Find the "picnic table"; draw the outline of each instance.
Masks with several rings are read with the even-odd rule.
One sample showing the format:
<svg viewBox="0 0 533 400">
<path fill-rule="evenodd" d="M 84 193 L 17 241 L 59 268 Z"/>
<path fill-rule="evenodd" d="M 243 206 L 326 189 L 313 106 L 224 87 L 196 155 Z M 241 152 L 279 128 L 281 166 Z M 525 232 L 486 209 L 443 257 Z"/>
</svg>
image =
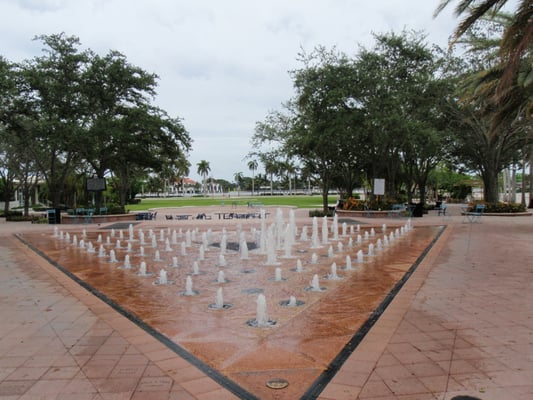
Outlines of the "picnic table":
<svg viewBox="0 0 533 400">
<path fill-rule="evenodd" d="M 262 213 L 258 212 L 245 212 L 241 213 L 237 212 L 218 212 L 213 214 L 218 215 L 218 219 L 242 219 L 257 218 L 261 218 Z M 268 213 L 264 213 L 265 217 L 266 217 L 270 214 Z"/>
</svg>

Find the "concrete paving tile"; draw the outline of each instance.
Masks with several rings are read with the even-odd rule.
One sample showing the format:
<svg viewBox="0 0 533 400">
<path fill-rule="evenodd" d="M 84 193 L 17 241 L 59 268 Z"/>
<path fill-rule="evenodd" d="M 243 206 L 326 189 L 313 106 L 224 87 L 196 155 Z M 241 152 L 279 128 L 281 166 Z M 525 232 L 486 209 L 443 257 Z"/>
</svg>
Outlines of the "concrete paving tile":
<svg viewBox="0 0 533 400">
<path fill-rule="evenodd" d="M 412 372 L 413 376 L 420 378 L 421 377 L 436 376 L 440 376 L 448 372 L 443 369 L 435 362 L 423 362 L 421 363 L 415 363 L 404 365 L 408 370 Z"/>
<path fill-rule="evenodd" d="M 456 381 L 451 377 L 447 375 L 441 375 L 439 376 L 424 376 L 418 377 L 422 383 L 430 392 L 435 393 L 443 393 L 449 391 L 464 390 L 464 387 Z"/>
<path fill-rule="evenodd" d="M 0 367 L 18 367 L 24 364 L 31 357 L 21 356 L 17 356 L 11 357 L 7 356 L 5 357 L 0 357 Z"/>
<path fill-rule="evenodd" d="M 145 370 L 145 365 L 130 365 L 126 363 L 121 363 L 123 364 L 118 364 L 114 367 L 109 376 L 112 378 L 123 378 L 134 377 L 139 379 L 143 374 Z"/>
<path fill-rule="evenodd" d="M 76 377 L 76 378 L 70 380 L 67 385 L 63 388 L 62 393 L 66 394 L 83 393 L 92 393 L 93 395 L 97 393 L 96 389 L 89 379 L 85 378 Z"/>
<path fill-rule="evenodd" d="M 32 381 L 28 380 L 3 380 L 0 384 L 0 397 L 2 398 L 10 396 L 20 396 L 27 392 L 37 381 L 35 380 Z"/>
<path fill-rule="evenodd" d="M 365 384 L 362 390 L 361 390 L 358 398 L 362 400 L 369 399 L 373 399 L 380 398 L 386 396 L 392 396 L 393 394 L 387 385 L 380 379 L 376 380 L 372 380 Z"/>
<path fill-rule="evenodd" d="M 105 378 L 109 377 L 114 368 L 114 365 L 103 365 L 102 364 L 98 365 L 90 366 L 86 365 L 82 367 L 82 371 L 85 376 L 92 379 L 97 379 Z"/>
<path fill-rule="evenodd" d="M 26 393 L 28 395 L 51 395 L 49 396 L 56 395 L 62 392 L 63 390 L 70 382 L 69 380 L 49 379 L 40 379 L 31 386 Z"/>
<path fill-rule="evenodd" d="M 321 400 L 352 400 L 357 398 L 361 391 L 361 388 L 332 383 L 331 383 L 323 391 L 318 398 Z"/>
<path fill-rule="evenodd" d="M 69 353 L 61 353 L 63 354 L 37 355 L 33 356 L 29 358 L 24 364 L 25 367 L 47 367 L 56 364 L 56 362 L 66 354 Z"/>
<path fill-rule="evenodd" d="M 197 379 L 192 380 L 188 380 L 180 382 L 181 386 L 186 390 L 195 396 L 199 396 L 201 394 L 212 392 L 221 388 L 219 384 L 214 381 L 208 377 L 204 376 Z"/>
<path fill-rule="evenodd" d="M 13 373 L 16 369 L 15 367 L 0 367 L 0 382 L 7 378 L 7 377 Z"/>
<path fill-rule="evenodd" d="M 533 381 L 533 370 L 524 371 L 508 370 L 503 371 L 489 371 L 485 373 L 490 377 L 490 379 L 497 384 L 505 387 L 510 386 L 526 386 L 530 385 Z"/>
<path fill-rule="evenodd" d="M 9 380 L 37 380 L 44 376 L 50 367 L 28 367 L 22 366 L 16 369 L 6 378 Z"/>
<path fill-rule="evenodd" d="M 158 392 L 152 391 L 148 393 L 146 392 L 139 392 L 137 391 L 132 394 L 131 400 L 169 400 L 170 398 L 170 393 L 166 391 L 162 391 Z"/>
<path fill-rule="evenodd" d="M 169 393 L 169 400 L 194 400 L 198 398 L 192 395 L 188 392 L 181 388 L 180 390 L 174 390 Z M 223 393 L 227 393 L 227 391 L 223 391 Z"/>
<path fill-rule="evenodd" d="M 394 396 L 394 400 L 441 400 L 436 398 L 434 394 L 426 393 L 422 394 L 418 394 L 400 395 Z"/>
<path fill-rule="evenodd" d="M 177 357 L 176 353 L 173 351 L 166 348 L 162 348 L 157 350 L 146 353 L 147 357 L 152 361 L 156 362 L 166 360 L 173 359 Z"/>
<path fill-rule="evenodd" d="M 173 384 L 173 380 L 167 376 L 144 376 L 140 378 L 136 391 L 141 392 L 157 392 L 164 391 L 169 392 Z"/>
<path fill-rule="evenodd" d="M 151 362 L 151 363 L 159 368 L 166 373 L 171 374 L 174 376 L 181 376 L 186 375 L 190 373 L 195 375 L 197 372 L 194 370 L 198 370 L 197 368 L 192 366 L 189 362 L 179 357 L 174 357 L 176 358 L 159 361 L 155 363 Z M 190 371 L 192 372 L 185 372 Z"/>
<path fill-rule="evenodd" d="M 91 381 L 98 391 L 100 393 L 124 393 L 128 392 L 132 393 L 135 389 L 138 383 L 138 378 L 108 378 L 106 379 L 91 379 Z"/>
<path fill-rule="evenodd" d="M 337 384 L 348 386 L 353 386 L 362 387 L 368 379 L 368 372 L 357 373 L 352 371 L 340 370 L 335 376 L 332 381 Z"/>
<path fill-rule="evenodd" d="M 451 375 L 469 373 L 475 373 L 479 371 L 472 363 L 466 360 L 452 360 L 450 363 L 446 361 L 441 361 L 437 364 L 443 369 L 449 372 Z"/>
<path fill-rule="evenodd" d="M 399 378 L 383 379 L 384 382 L 394 395 L 414 395 L 412 394 L 421 395 L 432 395 L 430 391 L 426 387 L 419 379 L 410 377 L 412 378 Z"/>
<path fill-rule="evenodd" d="M 472 365 L 480 371 L 485 373 L 489 372 L 500 371 L 504 371 L 508 369 L 508 367 L 500 361 L 492 358 L 482 358 L 478 359 L 468 360 Z"/>
<path fill-rule="evenodd" d="M 169 370 L 163 369 L 165 371 L 177 382 L 181 385 L 185 382 L 192 381 L 196 381 L 205 376 L 199 369 L 190 365 L 184 368 L 176 369 Z"/>
<path fill-rule="evenodd" d="M 130 400 L 133 395 L 133 391 L 125 391 L 123 392 L 109 392 L 99 393 L 99 397 L 100 396 L 102 400 Z"/>
<path fill-rule="evenodd" d="M 208 392 L 200 394 L 195 397 L 199 400 L 238 400 L 238 397 L 236 396 L 224 389 L 219 389 Z M 173 396 L 171 400 L 174 400 Z M 184 397 L 185 400 L 188 397 Z"/>
<path fill-rule="evenodd" d="M 383 367 L 389 366 L 393 366 L 401 364 L 395 356 L 393 355 L 387 350 L 386 350 L 377 362 L 376 366 Z"/>
<path fill-rule="evenodd" d="M 485 390 L 490 387 L 496 387 L 499 385 L 488 376 L 480 372 L 475 373 L 470 373 L 454 374 L 452 378 L 465 388 L 475 390 Z"/>
<path fill-rule="evenodd" d="M 58 379 L 71 379 L 75 377 L 80 371 L 79 367 L 75 366 L 76 367 L 50 367 L 47 372 L 43 375 L 43 379 L 51 379 L 49 380 Z"/>
<path fill-rule="evenodd" d="M 167 374 L 160 368 L 156 365 L 152 363 L 149 363 L 146 367 L 143 376 L 148 377 L 152 377 L 167 376 Z"/>
<path fill-rule="evenodd" d="M 382 366 L 376 367 L 375 371 L 378 376 L 385 381 L 389 379 L 403 379 L 410 378 L 413 376 L 412 372 L 403 365 L 399 365 L 387 366 Z"/>
</svg>

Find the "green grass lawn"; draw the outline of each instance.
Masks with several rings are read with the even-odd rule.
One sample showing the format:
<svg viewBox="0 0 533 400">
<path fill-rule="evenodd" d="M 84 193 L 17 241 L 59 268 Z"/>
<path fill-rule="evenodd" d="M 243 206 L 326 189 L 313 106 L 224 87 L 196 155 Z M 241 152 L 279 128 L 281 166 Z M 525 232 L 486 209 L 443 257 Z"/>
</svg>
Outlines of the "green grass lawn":
<svg viewBox="0 0 533 400">
<path fill-rule="evenodd" d="M 300 208 L 322 208 L 322 198 L 320 195 L 310 196 L 270 196 L 218 198 L 197 197 L 177 198 L 150 198 L 142 199 L 140 204 L 126 206 L 127 211 L 139 211 L 148 210 L 154 208 L 173 207 L 192 206 L 235 205 L 247 206 L 249 202 L 257 203 L 261 203 L 267 206 L 292 206 Z M 338 196 L 329 196 L 328 201 L 329 204 L 335 204 Z"/>
</svg>

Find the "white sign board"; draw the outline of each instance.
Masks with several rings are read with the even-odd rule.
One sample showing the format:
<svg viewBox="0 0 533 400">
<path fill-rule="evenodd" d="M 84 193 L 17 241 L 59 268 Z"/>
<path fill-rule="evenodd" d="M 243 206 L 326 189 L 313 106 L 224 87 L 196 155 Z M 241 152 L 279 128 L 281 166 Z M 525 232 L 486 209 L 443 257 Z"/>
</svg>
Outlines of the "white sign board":
<svg viewBox="0 0 533 400">
<path fill-rule="evenodd" d="M 385 193 L 385 179 L 374 179 L 374 195 L 384 195 Z"/>
</svg>

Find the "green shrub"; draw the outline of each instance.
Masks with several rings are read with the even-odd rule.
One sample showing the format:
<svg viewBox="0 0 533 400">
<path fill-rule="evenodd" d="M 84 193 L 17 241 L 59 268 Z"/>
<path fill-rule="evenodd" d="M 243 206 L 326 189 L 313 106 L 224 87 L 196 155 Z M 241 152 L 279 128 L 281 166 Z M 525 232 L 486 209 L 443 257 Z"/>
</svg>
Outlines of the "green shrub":
<svg viewBox="0 0 533 400">
<path fill-rule="evenodd" d="M 493 203 L 484 203 L 478 202 L 471 205 L 470 210 L 474 210 L 477 203 L 478 204 L 484 204 L 485 206 L 484 213 L 514 213 L 525 212 L 527 208 L 523 205 L 518 203 L 505 203 L 501 202 Z"/>
<path fill-rule="evenodd" d="M 6 218 L 6 221 L 12 221 L 23 216 L 23 215 L 22 211 L 18 211 L 10 210 L 6 213 L 4 213 L 2 212 L 1 216 Z"/>
<path fill-rule="evenodd" d="M 108 204 L 107 207 L 107 214 L 123 214 L 125 213 L 123 209 L 119 204 L 114 204 L 114 203 L 112 204 Z"/>
<path fill-rule="evenodd" d="M 323 217 L 327 215 L 329 217 L 333 217 L 334 215 L 334 210 L 328 210 L 328 212 L 326 213 L 321 209 L 317 209 L 313 210 L 310 210 L 309 213 L 309 217 Z"/>
</svg>

